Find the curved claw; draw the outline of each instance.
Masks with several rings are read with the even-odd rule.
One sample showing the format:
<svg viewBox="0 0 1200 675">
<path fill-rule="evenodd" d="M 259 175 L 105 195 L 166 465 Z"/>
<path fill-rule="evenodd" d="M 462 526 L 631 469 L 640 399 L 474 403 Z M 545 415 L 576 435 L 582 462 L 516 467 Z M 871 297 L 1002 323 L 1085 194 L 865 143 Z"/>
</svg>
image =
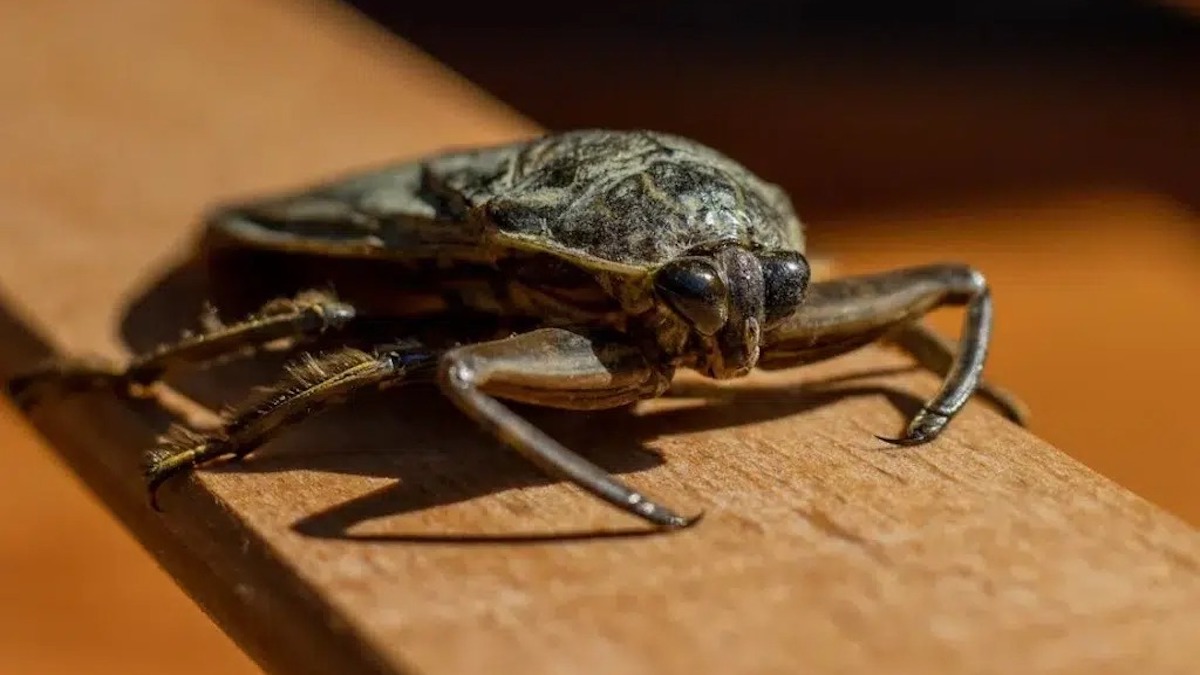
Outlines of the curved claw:
<svg viewBox="0 0 1200 675">
<path fill-rule="evenodd" d="M 705 517 L 706 512 L 702 510 L 693 515 L 686 517 L 672 514 L 674 519 L 666 528 L 672 530 L 681 530 L 690 528 L 700 522 Z"/>
<path fill-rule="evenodd" d="M 919 438 L 906 436 L 900 437 L 887 437 L 875 434 L 875 438 L 888 444 L 900 447 L 909 447 L 922 444 L 930 439 L 925 438 Z"/>
<path fill-rule="evenodd" d="M 228 445 L 221 440 L 204 437 L 176 426 L 161 440 L 159 446 L 145 454 L 143 465 L 143 476 L 147 484 L 149 506 L 156 511 L 161 512 L 157 497 L 159 488 L 170 478 L 190 470 L 203 461 L 228 452 Z"/>
<path fill-rule="evenodd" d="M 143 472 L 146 483 L 148 494 L 148 505 L 156 512 L 163 512 L 158 500 L 158 490 L 171 477 L 193 466 L 190 460 L 177 462 L 171 461 L 181 456 L 166 457 L 156 462 L 150 457 Z"/>
<path fill-rule="evenodd" d="M 632 513 L 663 529 L 674 530 L 685 529 L 699 522 L 704 517 L 704 511 L 700 512 L 696 515 L 689 517 L 682 516 L 661 505 L 637 495 L 635 500 L 630 501 Z"/>
<path fill-rule="evenodd" d="M 950 416 L 923 407 L 911 420 L 903 436 L 897 438 L 893 438 L 876 435 L 879 440 L 896 446 L 907 447 L 920 445 L 935 439 L 947 425 L 950 420 Z"/>
<path fill-rule="evenodd" d="M 147 501 L 150 508 L 157 513 L 163 513 L 164 509 L 160 505 L 158 499 L 158 490 L 166 476 L 161 479 L 149 481 L 147 487 L 148 492 Z"/>
</svg>

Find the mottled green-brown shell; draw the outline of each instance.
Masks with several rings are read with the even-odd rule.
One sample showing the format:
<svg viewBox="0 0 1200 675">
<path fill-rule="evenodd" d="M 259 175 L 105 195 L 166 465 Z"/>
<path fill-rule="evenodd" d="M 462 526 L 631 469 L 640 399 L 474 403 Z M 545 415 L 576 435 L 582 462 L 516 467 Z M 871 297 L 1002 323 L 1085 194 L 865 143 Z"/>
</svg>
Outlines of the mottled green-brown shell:
<svg viewBox="0 0 1200 675">
<path fill-rule="evenodd" d="M 393 258 L 479 259 L 484 250 L 540 250 L 577 261 L 591 260 L 612 272 L 642 272 L 698 247 L 731 240 L 753 249 L 804 250 L 802 229 L 785 194 L 729 158 L 696 142 L 662 133 L 585 130 L 557 134 L 496 147 L 453 152 L 348 176 L 311 190 L 257 202 L 225 213 L 211 225 L 246 245 L 346 255 Z"/>
</svg>

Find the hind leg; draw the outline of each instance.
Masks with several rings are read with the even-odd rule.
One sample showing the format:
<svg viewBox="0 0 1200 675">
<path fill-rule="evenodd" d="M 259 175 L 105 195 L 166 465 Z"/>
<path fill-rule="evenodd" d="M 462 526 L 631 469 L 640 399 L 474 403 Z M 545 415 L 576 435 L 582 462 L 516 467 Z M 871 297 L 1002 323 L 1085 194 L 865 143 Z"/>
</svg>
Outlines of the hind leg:
<svg viewBox="0 0 1200 675">
<path fill-rule="evenodd" d="M 299 343 L 316 337 L 330 330 L 341 328 L 356 315 L 353 307 L 324 292 L 306 291 L 293 298 L 272 300 L 255 313 L 233 324 L 223 325 L 209 314 L 201 333 L 186 334 L 178 340 L 134 357 L 123 367 L 91 357 L 69 357 L 52 360 L 9 381 L 6 385 L 10 395 L 22 408 L 30 408 L 49 394 L 64 395 L 100 388 L 112 387 L 127 393 L 134 393 L 160 379 L 170 370 L 185 366 L 199 366 L 256 350 L 280 341 Z"/>
<path fill-rule="evenodd" d="M 305 355 L 287 367 L 287 374 L 275 384 L 227 411 L 221 428 L 213 433 L 201 434 L 180 425 L 173 426 L 146 455 L 143 469 L 151 494 L 152 505 L 158 486 L 170 476 L 187 471 L 204 462 L 226 455 L 244 456 L 285 429 L 345 400 L 357 392 L 425 380 L 432 380 L 437 354 L 417 345 L 403 344 L 376 349 L 373 353 L 347 348 L 318 357 Z"/>
</svg>

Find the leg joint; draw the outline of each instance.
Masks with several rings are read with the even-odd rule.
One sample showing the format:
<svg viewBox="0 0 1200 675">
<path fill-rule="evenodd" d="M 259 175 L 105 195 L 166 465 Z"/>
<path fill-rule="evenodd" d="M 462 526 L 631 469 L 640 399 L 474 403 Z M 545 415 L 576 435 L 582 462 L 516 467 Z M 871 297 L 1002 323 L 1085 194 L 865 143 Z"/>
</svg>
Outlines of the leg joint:
<svg viewBox="0 0 1200 675">
<path fill-rule="evenodd" d="M 988 292 L 988 283 L 982 272 L 968 265 L 957 264 L 943 266 L 944 278 L 951 296 L 964 301 Z"/>
</svg>

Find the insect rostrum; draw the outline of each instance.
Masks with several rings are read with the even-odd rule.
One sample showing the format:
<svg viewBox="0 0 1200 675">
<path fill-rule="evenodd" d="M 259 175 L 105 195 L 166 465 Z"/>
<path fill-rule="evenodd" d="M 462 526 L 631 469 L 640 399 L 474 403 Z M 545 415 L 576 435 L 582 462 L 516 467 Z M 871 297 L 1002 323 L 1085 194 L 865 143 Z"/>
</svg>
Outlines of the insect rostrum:
<svg viewBox="0 0 1200 675">
<path fill-rule="evenodd" d="M 935 438 L 980 386 L 993 309 L 984 277 L 965 265 L 940 264 L 835 280 L 811 281 L 802 228 L 785 194 L 732 160 L 695 142 L 661 133 L 587 130 L 556 134 L 503 146 L 452 152 L 351 175 L 316 187 L 220 208 L 205 223 L 200 249 L 225 310 L 254 298 L 266 303 L 235 324 L 211 323 L 204 332 L 135 357 L 122 368 L 78 360 L 58 360 L 12 381 L 9 388 L 27 404 L 42 394 L 105 386 L 137 391 L 173 368 L 200 365 L 284 340 L 298 351 L 318 338 L 343 345 L 318 357 L 302 353 L 277 385 L 226 411 L 223 430 L 207 435 L 176 428 L 147 457 L 146 475 L 153 488 L 169 476 L 219 456 L 244 455 L 289 425 L 360 390 L 433 381 L 462 411 L 548 473 L 571 481 L 617 507 L 662 527 L 682 527 L 690 522 L 609 475 L 514 414 L 501 400 L 580 410 L 617 407 L 664 393 L 677 368 L 693 368 L 712 378 L 738 378 L 755 368 L 790 367 L 829 358 L 882 338 L 894 339 L 926 365 L 945 371 L 944 385 L 893 442 L 914 445 Z M 953 350 L 919 324 L 924 313 L 943 305 L 966 306 L 961 343 Z M 313 288 L 337 288 L 336 296 Z"/>
</svg>

